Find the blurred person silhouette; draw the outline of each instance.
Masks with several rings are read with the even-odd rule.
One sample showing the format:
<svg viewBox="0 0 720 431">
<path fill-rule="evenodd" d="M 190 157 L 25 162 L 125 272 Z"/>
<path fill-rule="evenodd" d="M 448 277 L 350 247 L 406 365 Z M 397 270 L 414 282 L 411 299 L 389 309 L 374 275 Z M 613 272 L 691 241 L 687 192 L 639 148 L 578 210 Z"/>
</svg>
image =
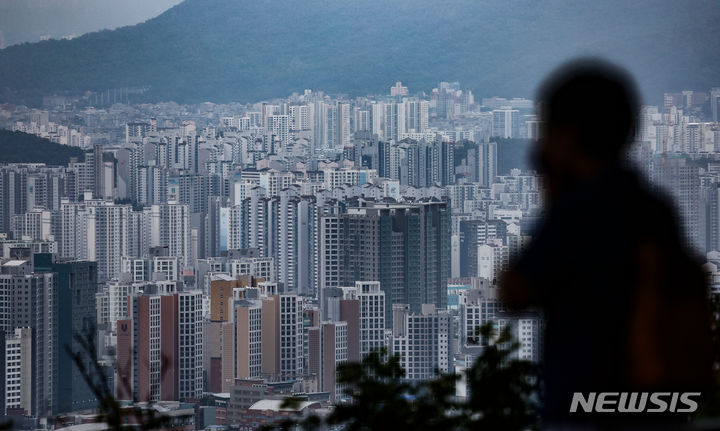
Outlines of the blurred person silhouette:
<svg viewBox="0 0 720 431">
<path fill-rule="evenodd" d="M 500 278 L 501 296 L 510 308 L 539 307 L 546 318 L 541 386 L 543 425 L 551 429 L 678 429 L 680 422 L 687 421 L 687 414 L 596 413 L 570 412 L 573 393 L 640 391 L 704 391 L 712 381 L 710 318 L 706 277 L 698 261 L 684 247 L 676 215 L 664 198 L 651 192 L 650 187 L 625 163 L 627 146 L 634 137 L 639 104 L 635 86 L 627 71 L 600 59 L 578 59 L 565 64 L 549 76 L 539 89 L 541 136 L 534 149 L 533 160 L 543 177 L 546 197 L 544 218 L 540 221 L 528 247 Z"/>
</svg>

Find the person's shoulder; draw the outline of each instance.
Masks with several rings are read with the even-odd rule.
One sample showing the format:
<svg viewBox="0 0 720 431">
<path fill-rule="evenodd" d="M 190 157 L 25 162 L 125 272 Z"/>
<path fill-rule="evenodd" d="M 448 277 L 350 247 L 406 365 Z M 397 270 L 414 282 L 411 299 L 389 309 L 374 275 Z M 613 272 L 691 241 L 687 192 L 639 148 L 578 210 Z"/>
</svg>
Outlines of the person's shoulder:
<svg viewBox="0 0 720 431">
<path fill-rule="evenodd" d="M 672 202 L 672 198 L 660 189 L 652 187 L 650 183 L 645 180 L 638 178 L 634 189 L 635 195 L 633 199 L 635 206 L 640 207 L 643 213 L 651 219 L 668 223 L 672 223 L 676 218 L 676 211 Z"/>
<path fill-rule="evenodd" d="M 658 239 L 662 238 L 675 239 L 679 238 L 680 224 L 676 207 L 672 202 L 672 198 L 661 189 L 654 187 L 646 180 L 636 174 L 633 186 L 629 190 L 626 200 L 629 205 L 627 217 L 633 220 L 632 225 L 640 236 L 650 236 Z"/>
</svg>

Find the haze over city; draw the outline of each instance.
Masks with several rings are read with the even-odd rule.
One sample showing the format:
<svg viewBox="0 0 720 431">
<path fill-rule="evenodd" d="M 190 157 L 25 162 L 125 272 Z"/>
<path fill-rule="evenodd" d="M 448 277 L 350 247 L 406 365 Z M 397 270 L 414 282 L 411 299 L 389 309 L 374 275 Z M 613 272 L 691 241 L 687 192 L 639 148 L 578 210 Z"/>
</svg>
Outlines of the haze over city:
<svg viewBox="0 0 720 431">
<path fill-rule="evenodd" d="M 720 288 L 720 10 L 716 0 L 607 2 L 418 0 L 306 1 L 165 0 L 157 1 L 0 1 L 0 292 L 0 421 L 16 429 L 94 431 L 127 423 L 134 427 L 186 430 L 259 429 L 289 420 L 329 429 L 395 427 L 477 429 L 542 429 L 549 424 L 541 395 L 549 350 L 581 375 L 606 357 L 582 358 L 603 325 L 548 324 L 548 314 L 567 312 L 612 323 L 627 347 L 661 327 L 632 331 L 617 323 L 636 273 L 601 289 L 604 310 L 572 305 L 583 298 L 571 289 L 547 296 L 558 302 L 510 304 L 503 282 L 509 273 L 534 286 L 593 283 L 612 273 L 612 258 L 635 249 L 635 226 L 663 227 L 677 251 L 666 268 L 687 275 L 700 268 L 709 281 L 694 309 L 680 292 L 692 282 L 665 276 L 676 309 L 652 289 L 649 315 L 670 316 L 685 305 L 676 327 L 687 329 L 719 302 Z M 602 58 L 613 67 L 586 79 L 625 90 L 609 106 L 602 95 L 571 94 L 572 104 L 550 111 L 546 99 L 567 93 L 537 91 L 550 73 L 570 58 Z M 621 154 L 595 161 L 593 150 L 570 152 L 574 141 L 628 146 Z M 641 203 L 621 201 L 629 192 L 669 197 L 651 217 Z M 707 383 L 697 415 L 714 419 L 714 385 Z M 558 327 L 587 338 L 558 346 Z M 562 201 L 545 187 L 558 177 L 572 184 L 561 188 Z M 547 221 L 564 210 L 568 216 L 560 227 Z M 694 424 L 674 408 L 669 419 Z M 704 340 L 705 326 L 684 340 Z M 527 263 L 528 250 L 548 261 Z M 555 162 L 555 142 L 568 145 Z M 689 341 L 685 356 L 700 358 Z M 589 205 L 574 213 L 570 203 Z M 628 127 L 611 137 L 619 122 Z"/>
</svg>

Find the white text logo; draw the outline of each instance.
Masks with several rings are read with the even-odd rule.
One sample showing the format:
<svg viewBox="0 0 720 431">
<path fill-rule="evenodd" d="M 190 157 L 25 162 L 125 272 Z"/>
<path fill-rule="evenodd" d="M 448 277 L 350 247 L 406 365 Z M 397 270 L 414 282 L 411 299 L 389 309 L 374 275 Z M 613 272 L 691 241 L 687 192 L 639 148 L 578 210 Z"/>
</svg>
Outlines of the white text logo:
<svg viewBox="0 0 720 431">
<path fill-rule="evenodd" d="M 579 408 L 586 413 L 596 412 L 601 413 L 637 413 L 641 412 L 656 413 L 668 412 L 687 413 L 695 412 L 698 407 L 697 401 L 692 399 L 701 396 L 700 392 L 649 392 L 590 392 L 586 394 L 575 392 L 573 396 L 570 408 L 571 413 L 577 413 Z"/>
</svg>

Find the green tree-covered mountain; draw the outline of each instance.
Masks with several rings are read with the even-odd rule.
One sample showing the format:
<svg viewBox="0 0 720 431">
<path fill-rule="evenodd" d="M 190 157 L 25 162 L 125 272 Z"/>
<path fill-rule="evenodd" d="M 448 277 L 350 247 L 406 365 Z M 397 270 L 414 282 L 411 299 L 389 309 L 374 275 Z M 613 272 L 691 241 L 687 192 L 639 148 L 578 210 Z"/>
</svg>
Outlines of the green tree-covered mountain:
<svg viewBox="0 0 720 431">
<path fill-rule="evenodd" d="M 592 1 L 550 0 L 295 0 L 187 0 L 155 18 L 138 25 L 93 33 L 71 40 L 55 40 L 12 46 L 0 52 L 0 101 L 36 103 L 42 95 L 59 92 L 101 91 L 114 88 L 148 86 L 145 99 L 155 101 L 202 102 L 252 101 L 283 96 L 308 88 L 359 95 L 384 92 L 397 80 L 402 80 L 413 91 L 429 90 L 440 80 L 457 80 L 480 95 L 531 96 L 540 79 L 563 59 L 583 54 L 601 55 L 626 65 L 639 79 L 643 92 L 657 103 L 664 91 L 687 89 L 705 90 L 720 85 L 720 10 L 717 0 L 614 0 Z"/>
<path fill-rule="evenodd" d="M 67 165 L 71 157 L 76 157 L 83 161 L 84 153 L 80 148 L 57 144 L 46 139 L 33 135 L 20 132 L 15 132 L 4 129 L 0 129 L 0 163 L 44 163 L 48 165 Z"/>
</svg>

